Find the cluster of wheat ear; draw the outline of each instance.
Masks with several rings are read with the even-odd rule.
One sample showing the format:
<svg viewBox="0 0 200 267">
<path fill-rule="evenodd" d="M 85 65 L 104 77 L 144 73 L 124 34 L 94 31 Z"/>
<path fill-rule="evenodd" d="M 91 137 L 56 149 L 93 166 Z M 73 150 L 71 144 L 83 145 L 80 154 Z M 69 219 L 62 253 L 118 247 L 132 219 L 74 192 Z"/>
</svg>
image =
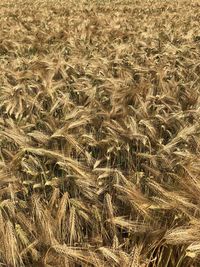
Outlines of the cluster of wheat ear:
<svg viewBox="0 0 200 267">
<path fill-rule="evenodd" d="M 71 0 L 0 0 L 0 266 L 11 267 L 153 267 L 200 267 L 200 63 L 199 0 L 156 1 L 140 0 L 81 1 Z"/>
</svg>

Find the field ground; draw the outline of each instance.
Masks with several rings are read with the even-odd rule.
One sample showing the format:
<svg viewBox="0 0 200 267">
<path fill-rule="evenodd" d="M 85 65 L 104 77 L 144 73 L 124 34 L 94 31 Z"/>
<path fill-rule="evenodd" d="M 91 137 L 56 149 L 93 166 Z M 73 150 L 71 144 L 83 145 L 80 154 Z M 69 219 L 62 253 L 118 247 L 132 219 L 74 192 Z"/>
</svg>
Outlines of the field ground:
<svg viewBox="0 0 200 267">
<path fill-rule="evenodd" d="M 200 1 L 181 0 L 175 1 L 122 1 L 105 1 L 1 0 L 0 5 L 0 266 L 13 267 L 59 267 L 200 267 L 200 62 Z"/>
</svg>

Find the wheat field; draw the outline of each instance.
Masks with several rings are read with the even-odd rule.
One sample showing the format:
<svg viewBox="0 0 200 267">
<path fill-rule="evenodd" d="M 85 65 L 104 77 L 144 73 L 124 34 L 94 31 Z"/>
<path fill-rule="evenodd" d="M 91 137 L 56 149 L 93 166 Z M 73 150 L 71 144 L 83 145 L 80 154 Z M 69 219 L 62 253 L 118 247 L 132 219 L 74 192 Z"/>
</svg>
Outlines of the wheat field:
<svg viewBox="0 0 200 267">
<path fill-rule="evenodd" d="M 200 4 L 198 0 L 156 1 L 140 0 L 81 1 L 71 0 L 1 0 L 0 5 L 0 266 L 5 267 L 172 267 L 200 267 L 200 84 Z"/>
</svg>

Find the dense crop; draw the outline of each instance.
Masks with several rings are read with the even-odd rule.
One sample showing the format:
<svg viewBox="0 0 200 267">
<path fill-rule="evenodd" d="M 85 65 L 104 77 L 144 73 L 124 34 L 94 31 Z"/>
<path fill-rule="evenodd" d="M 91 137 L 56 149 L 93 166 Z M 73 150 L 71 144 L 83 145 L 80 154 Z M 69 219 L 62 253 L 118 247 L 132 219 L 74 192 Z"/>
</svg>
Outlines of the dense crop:
<svg viewBox="0 0 200 267">
<path fill-rule="evenodd" d="M 1 0 L 0 5 L 0 266 L 17 267 L 30 266 L 93 267 L 199 267 L 200 258 L 200 79 L 200 34 L 199 25 L 200 17 L 198 0 L 158 1 L 137 0 L 129 1 L 105 1 Z"/>
</svg>

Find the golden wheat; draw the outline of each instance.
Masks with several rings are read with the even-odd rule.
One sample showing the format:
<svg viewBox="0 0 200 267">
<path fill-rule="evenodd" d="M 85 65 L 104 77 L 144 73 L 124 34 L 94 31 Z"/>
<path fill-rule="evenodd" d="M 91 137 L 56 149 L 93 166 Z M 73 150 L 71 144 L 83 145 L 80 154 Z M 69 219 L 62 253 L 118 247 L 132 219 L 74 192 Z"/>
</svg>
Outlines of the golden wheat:
<svg viewBox="0 0 200 267">
<path fill-rule="evenodd" d="M 139 0 L 80 1 L 48 0 L 1 0 L 0 9 L 0 266 L 17 267 L 54 267 L 58 266 L 69 267 L 198 267 L 200 260 L 200 98 L 200 56 L 199 4 L 198 0 L 157 1 Z"/>
</svg>

